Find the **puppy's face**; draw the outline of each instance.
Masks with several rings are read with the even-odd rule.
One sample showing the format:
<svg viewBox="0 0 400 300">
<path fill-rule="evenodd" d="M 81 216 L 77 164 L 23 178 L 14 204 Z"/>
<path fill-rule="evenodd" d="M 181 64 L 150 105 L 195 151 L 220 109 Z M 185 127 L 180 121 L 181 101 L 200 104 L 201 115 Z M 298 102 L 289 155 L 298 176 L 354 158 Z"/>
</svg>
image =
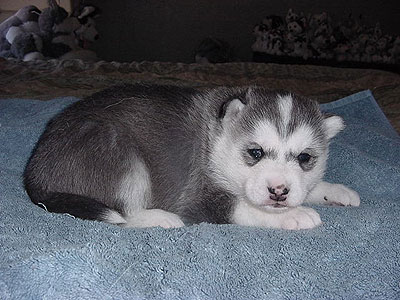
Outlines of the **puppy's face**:
<svg viewBox="0 0 400 300">
<path fill-rule="evenodd" d="M 254 88 L 249 90 L 244 100 L 234 99 L 227 105 L 226 112 L 222 120 L 222 132 L 218 139 L 212 152 L 212 169 L 220 182 L 224 183 L 225 187 L 242 199 L 256 206 L 269 207 L 292 207 L 300 205 L 304 201 L 309 191 L 323 178 L 328 152 L 328 144 L 330 139 L 343 128 L 342 118 L 336 116 L 326 117 L 320 111 L 317 103 L 288 94 L 282 95 L 271 93 L 261 89 Z"/>
</svg>

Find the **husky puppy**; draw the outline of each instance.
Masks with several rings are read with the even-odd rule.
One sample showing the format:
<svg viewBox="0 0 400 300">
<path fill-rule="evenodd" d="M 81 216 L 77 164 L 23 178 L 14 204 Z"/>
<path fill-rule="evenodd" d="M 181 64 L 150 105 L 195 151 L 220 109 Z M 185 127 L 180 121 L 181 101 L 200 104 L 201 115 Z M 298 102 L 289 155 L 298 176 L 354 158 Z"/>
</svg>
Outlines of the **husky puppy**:
<svg viewBox="0 0 400 300">
<path fill-rule="evenodd" d="M 317 102 L 285 92 L 273 92 L 260 87 L 219 88 L 202 91 L 179 87 L 151 85 L 126 85 L 111 88 L 95 94 L 68 107 L 51 121 L 38 142 L 26 167 L 24 178 L 26 189 L 33 202 L 52 212 L 69 214 L 83 219 L 98 220 L 127 227 L 146 227 L 159 226 L 167 228 L 202 222 L 235 224 L 290 229 L 306 229 L 321 225 L 321 219 L 314 209 L 300 206 L 305 202 L 358 206 L 360 202 L 358 194 L 345 186 L 322 181 L 328 154 L 328 143 L 344 126 L 341 117 L 321 114 Z"/>
</svg>

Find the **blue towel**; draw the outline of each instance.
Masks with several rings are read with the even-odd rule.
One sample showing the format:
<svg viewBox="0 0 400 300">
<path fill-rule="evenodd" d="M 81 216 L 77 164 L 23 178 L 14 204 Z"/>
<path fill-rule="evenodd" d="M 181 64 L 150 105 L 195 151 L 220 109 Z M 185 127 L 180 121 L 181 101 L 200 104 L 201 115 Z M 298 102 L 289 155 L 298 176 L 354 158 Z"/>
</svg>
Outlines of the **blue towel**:
<svg viewBox="0 0 400 300">
<path fill-rule="evenodd" d="M 32 204 L 23 187 L 21 175 L 28 157 L 47 121 L 77 98 L 61 98 L 46 102 L 18 99 L 0 100 L 0 299 L 386 299 L 400 299 L 400 138 L 390 125 L 368 90 L 322 106 L 323 111 L 342 115 L 348 127 L 332 141 L 326 180 L 346 184 L 358 191 L 361 197 L 361 206 L 357 208 L 313 206 L 321 215 L 323 225 L 312 230 L 289 231 L 228 225 L 203 224 L 168 230 L 159 228 L 137 229 L 124 229 L 104 223 L 75 219 L 68 215 L 52 214 Z"/>
</svg>

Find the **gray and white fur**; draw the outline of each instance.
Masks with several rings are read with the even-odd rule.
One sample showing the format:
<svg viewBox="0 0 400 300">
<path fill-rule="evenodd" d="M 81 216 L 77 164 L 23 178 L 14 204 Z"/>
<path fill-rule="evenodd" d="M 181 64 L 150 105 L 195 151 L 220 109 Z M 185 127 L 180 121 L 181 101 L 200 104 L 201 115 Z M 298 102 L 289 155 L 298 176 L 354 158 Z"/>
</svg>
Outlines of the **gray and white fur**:
<svg viewBox="0 0 400 300">
<path fill-rule="evenodd" d="M 153 85 L 125 85 L 110 88 L 71 105 L 50 121 L 35 148 L 25 170 L 24 177 L 26 189 L 33 202 L 52 212 L 67 213 L 80 218 L 103 221 L 127 227 L 146 227 L 159 226 L 168 228 L 203 222 L 216 223 L 235 223 L 241 225 L 291 229 L 312 228 L 322 223 L 316 210 L 300 206 L 304 201 L 358 206 L 360 202 L 358 194 L 345 186 L 323 182 L 329 142 L 344 126 L 341 117 L 322 115 L 316 102 L 285 92 L 273 92 L 261 87 L 218 88 L 200 91 L 189 88 Z"/>
</svg>

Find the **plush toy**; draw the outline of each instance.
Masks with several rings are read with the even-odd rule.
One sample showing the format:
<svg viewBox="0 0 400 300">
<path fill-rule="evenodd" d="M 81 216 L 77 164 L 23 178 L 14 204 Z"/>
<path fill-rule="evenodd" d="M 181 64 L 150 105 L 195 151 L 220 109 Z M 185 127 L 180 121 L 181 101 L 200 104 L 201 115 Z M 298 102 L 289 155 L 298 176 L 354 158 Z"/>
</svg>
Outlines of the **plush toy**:
<svg viewBox="0 0 400 300">
<path fill-rule="evenodd" d="M 331 40 L 321 36 L 318 39 L 318 37 L 311 43 L 311 47 L 313 51 L 315 57 L 321 59 L 329 60 L 334 58 L 334 51 L 335 43 L 330 41 Z"/>
<path fill-rule="evenodd" d="M 380 25 L 379 21 L 378 23 L 377 21 L 375 28 L 374 26 L 373 34 L 373 38 L 376 42 L 377 41 L 382 37 L 382 31 Z"/>
<path fill-rule="evenodd" d="M 263 49 L 265 53 L 270 54 L 278 54 L 275 52 L 279 52 L 279 45 L 277 45 L 277 42 L 281 40 L 281 35 L 280 31 L 276 29 L 277 30 L 271 30 L 267 31 L 266 36 L 266 37 L 264 40 Z"/>
<path fill-rule="evenodd" d="M 306 60 L 313 55 L 312 54 L 311 50 L 308 47 L 306 40 L 304 37 L 297 37 L 294 42 L 294 48 L 292 52 L 293 53 L 290 53 L 291 56 L 300 57 L 301 57 L 305 60 Z"/>
<path fill-rule="evenodd" d="M 43 45 L 41 37 L 37 33 L 25 31 L 22 26 L 18 27 L 14 26 L 7 31 L 6 38 L 11 45 L 10 50 L 12 56 L 23 61 L 40 60 L 45 59 L 41 52 Z"/>
<path fill-rule="evenodd" d="M 399 63 L 400 59 L 400 36 L 397 36 L 394 40 L 388 51 L 389 55 L 389 59 L 388 59 L 390 63 Z"/>
<path fill-rule="evenodd" d="M 365 47 L 366 49 L 367 44 L 372 38 L 369 34 L 365 33 L 363 33 L 359 35 L 357 39 L 360 45 L 360 51 L 363 52 L 364 52 Z"/>
<path fill-rule="evenodd" d="M 266 32 L 268 32 L 269 29 L 267 25 L 263 24 L 256 24 L 253 29 L 253 34 L 256 36 L 257 40 L 258 38 L 262 38 Z"/>
<path fill-rule="evenodd" d="M 288 12 L 285 18 L 286 24 L 288 24 L 292 22 L 296 21 L 300 19 L 300 16 L 296 14 L 293 10 L 293 9 L 290 8 L 288 11 Z"/>
<path fill-rule="evenodd" d="M 341 43 L 337 45 L 334 50 L 336 60 L 340 62 L 347 61 L 349 61 L 351 56 L 350 52 L 351 46 L 347 43 Z"/>
<path fill-rule="evenodd" d="M 350 61 L 359 62 L 361 58 L 361 54 L 360 48 L 361 50 L 360 43 L 357 39 L 354 39 L 350 41 L 350 47 L 349 51 L 350 55 Z"/>
<path fill-rule="evenodd" d="M 32 5 L 21 8 L 17 13 L 0 24 L 0 56 L 5 57 L 12 57 L 23 60 L 32 60 L 48 58 L 56 58 L 65 59 L 80 58 L 86 60 L 97 60 L 96 54 L 92 51 L 83 48 L 88 48 L 88 43 L 98 39 L 99 35 L 95 27 L 94 18 L 99 15 L 99 9 L 90 5 L 83 6 L 70 17 L 65 9 L 59 6 L 55 0 L 48 0 L 49 7 L 42 12 Z"/>
<path fill-rule="evenodd" d="M 310 18 L 309 22 L 309 26 L 311 30 L 315 32 L 321 25 L 326 24 L 331 24 L 331 19 L 329 15 L 325 12 L 323 12 L 319 14 L 315 14 Z"/>
<path fill-rule="evenodd" d="M 269 54 L 276 55 L 284 55 L 283 48 L 284 44 L 283 39 L 283 35 L 280 25 L 274 29 L 269 29 L 269 26 L 263 23 L 262 24 L 258 24 L 254 27 L 253 32 L 256 37 L 256 41 L 252 46 L 253 51 L 262 52 Z"/>
<path fill-rule="evenodd" d="M 361 23 L 363 15 L 360 15 L 357 19 L 353 18 L 352 14 L 350 13 L 346 19 L 340 22 L 339 23 L 335 30 L 334 34 L 341 37 L 338 41 L 340 40 L 340 42 L 345 41 L 350 41 L 354 40 L 358 38 L 357 36 L 363 32 L 363 29 Z"/>
<path fill-rule="evenodd" d="M 82 59 L 88 61 L 94 61 L 98 60 L 97 56 L 95 52 L 88 49 L 90 44 L 91 43 L 99 39 L 99 35 L 96 29 L 95 24 L 95 20 L 100 14 L 100 10 L 94 6 L 89 5 L 81 7 L 78 11 L 73 13 L 69 19 L 71 19 L 74 25 L 78 21 L 78 27 L 74 30 L 75 26 L 71 26 L 71 36 L 73 36 L 74 45 L 71 45 L 71 50 L 60 57 L 60 59 Z"/>
<path fill-rule="evenodd" d="M 307 40 L 306 33 L 307 21 L 303 14 L 304 13 L 296 14 L 293 9 L 289 9 L 287 14 L 285 18 L 286 22 L 286 31 L 283 35 L 284 37 L 284 43 L 285 47 L 284 51 L 291 56 L 303 56 L 303 53 L 306 52 L 304 48 L 304 40 Z"/>
<path fill-rule="evenodd" d="M 29 22 L 37 22 L 39 16 L 41 12 L 36 6 L 30 5 L 19 10 L 12 16 L 7 19 L 0 24 L 0 39 L 5 39 L 5 37 L 10 27 L 18 27 L 22 25 L 26 27 L 30 26 Z"/>
<path fill-rule="evenodd" d="M 306 59 L 310 57 L 329 60 L 334 59 L 341 62 L 348 61 L 374 63 L 393 63 L 398 64 L 400 61 L 400 37 L 395 38 L 389 35 L 383 34 L 379 23 L 372 27 L 365 26 L 362 22 L 362 14 L 357 18 L 353 18 L 352 14 L 349 14 L 346 19 L 334 26 L 334 25 L 328 13 L 324 12 L 312 15 L 305 19 L 303 12 L 296 14 L 293 9 L 289 9 L 281 27 L 280 17 L 273 15 L 269 16 L 263 19 L 263 23 L 255 27 L 254 32 L 256 40 L 252 47 L 253 51 L 265 52 L 269 54 L 299 57 Z"/>
<path fill-rule="evenodd" d="M 269 31 L 268 26 L 262 23 L 254 26 L 253 30 L 253 34 L 256 38 L 256 39 L 252 46 L 252 50 L 258 52 L 264 52 L 267 47 L 267 43 L 268 31 Z"/>
<path fill-rule="evenodd" d="M 38 23 L 37 23 L 39 15 L 41 11 L 35 6 L 30 5 L 18 10 L 15 14 L 4 21 L 0 25 L 0 56 L 5 57 L 12 57 L 14 56 L 11 51 L 11 45 L 10 41 L 14 41 L 17 36 L 31 32 L 37 34 L 39 31 Z"/>
<path fill-rule="evenodd" d="M 287 31 L 285 31 L 283 35 L 284 50 L 283 50 L 288 56 L 294 49 L 294 43 L 296 39 L 296 37 L 292 34 Z"/>
<path fill-rule="evenodd" d="M 77 37 L 80 48 L 86 49 L 89 47 L 89 43 L 95 41 L 99 39 L 99 35 L 96 29 L 95 23 L 95 19 L 100 16 L 100 10 L 96 7 L 88 5 L 90 6 L 84 6 L 80 13 L 77 17 L 78 20 L 81 25 L 75 32 L 75 36 Z"/>
<path fill-rule="evenodd" d="M 55 0 L 49 0 L 49 7 L 41 11 L 32 5 L 21 8 L 16 14 L 5 21 L 0 26 L 2 35 L 1 42 L 3 49 L 0 55 L 7 57 L 12 57 L 24 60 L 29 60 L 42 59 L 45 57 L 53 57 L 54 50 L 52 46 L 53 32 L 55 26 L 61 23 L 69 14 L 64 9 L 58 6 Z M 60 48 L 64 48 L 64 52 L 66 47 L 62 46 Z M 5 47 L 8 52 L 3 51 Z"/>
<path fill-rule="evenodd" d="M 68 16 L 68 12 L 63 8 L 59 6 L 55 0 L 48 0 L 49 7 L 44 9 L 43 11 L 40 15 L 38 20 L 40 29 L 43 35 L 46 35 L 50 37 L 53 35 L 53 26 L 62 23 Z"/>
<path fill-rule="evenodd" d="M 376 46 L 373 40 L 371 38 L 371 40 L 367 42 L 365 47 L 364 52 L 361 57 L 361 61 L 363 62 L 367 62 L 369 63 L 375 61 L 374 56 L 376 53 Z"/>
<path fill-rule="evenodd" d="M 39 24 L 44 37 L 44 47 L 43 51 L 46 57 L 65 59 L 74 59 L 97 60 L 96 54 L 92 51 L 84 49 L 80 46 L 87 40 L 93 41 L 99 38 L 92 18 L 99 15 L 99 10 L 93 6 L 83 6 L 82 11 L 76 12 L 71 16 L 68 16 L 68 13 L 53 0 L 49 0 L 49 8 L 44 9 L 39 18 Z"/>
<path fill-rule="evenodd" d="M 284 44 L 282 38 L 278 37 L 271 41 L 272 46 L 269 54 L 276 55 L 280 56 L 285 54 L 283 50 L 283 46 Z"/>
<path fill-rule="evenodd" d="M 298 21 L 293 21 L 287 24 L 287 30 L 292 34 L 295 36 L 299 36 L 304 35 L 305 31 L 305 24 L 300 20 L 296 20 Z"/>
<path fill-rule="evenodd" d="M 331 24 L 327 23 L 321 23 L 318 28 L 314 31 L 314 36 L 323 35 L 329 38 L 332 34 L 332 28 Z"/>
<path fill-rule="evenodd" d="M 390 55 L 388 51 L 389 47 L 390 36 L 386 35 L 385 36 L 381 36 L 376 42 L 376 47 L 377 53 L 379 60 L 379 62 L 388 63 L 389 63 Z"/>
<path fill-rule="evenodd" d="M 42 36 L 44 45 L 43 53 L 46 57 L 57 58 L 66 53 L 71 51 L 70 45 L 74 44 L 69 37 L 71 29 L 75 27 L 78 28 L 79 24 L 78 22 L 74 23 L 70 21 L 66 21 L 68 17 L 68 12 L 63 8 L 58 5 L 55 0 L 48 0 L 49 7 L 44 9 L 40 16 L 38 21 Z"/>
</svg>

